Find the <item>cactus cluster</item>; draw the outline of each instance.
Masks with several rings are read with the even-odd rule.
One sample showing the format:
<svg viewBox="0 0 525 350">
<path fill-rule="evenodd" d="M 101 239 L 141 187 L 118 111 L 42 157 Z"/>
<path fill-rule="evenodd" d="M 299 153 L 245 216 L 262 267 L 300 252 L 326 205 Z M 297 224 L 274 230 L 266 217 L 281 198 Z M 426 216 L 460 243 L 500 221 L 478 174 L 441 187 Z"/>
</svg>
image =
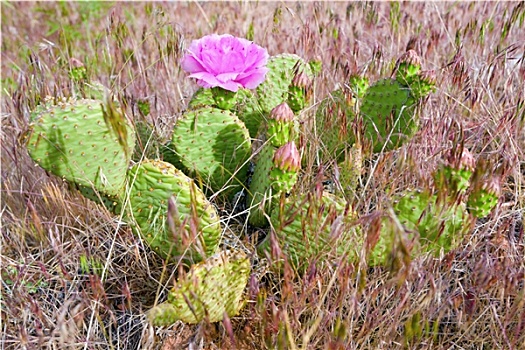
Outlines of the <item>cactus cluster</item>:
<svg viewBox="0 0 525 350">
<path fill-rule="evenodd" d="M 272 197 L 291 190 L 297 178 L 300 165 L 299 151 L 294 141 L 297 131 L 297 121 L 294 112 L 287 103 L 291 103 L 297 113 L 308 104 L 311 69 L 301 58 L 292 54 L 271 58 L 270 70 L 264 86 L 257 90 L 240 89 L 235 92 L 217 88 L 199 89 L 190 102 L 187 110 L 178 117 L 169 143 L 156 145 L 165 160 L 133 156 L 137 132 L 142 140 L 148 137 L 147 126 L 131 123 L 115 101 L 79 100 L 55 101 L 49 98 L 32 113 L 27 138 L 27 147 L 30 155 L 41 167 L 69 182 L 88 198 L 100 202 L 113 212 L 121 216 L 148 247 L 166 261 L 173 262 L 185 261 L 191 266 L 188 273 L 180 277 L 178 285 L 171 292 L 167 302 L 159 305 L 149 312 L 150 321 L 156 325 L 168 325 L 178 319 L 192 324 L 206 319 L 212 322 L 221 320 L 226 315 L 235 316 L 244 303 L 242 297 L 250 272 L 250 261 L 245 253 L 225 251 L 221 249 L 222 227 L 218 213 L 213 203 L 206 198 L 208 194 L 228 198 L 240 191 L 248 191 L 254 201 L 263 202 L 259 195 Z M 257 157 L 256 176 L 265 181 L 252 181 L 252 187 L 247 189 L 247 171 L 252 154 L 252 139 L 259 136 L 266 140 L 265 145 Z M 285 117 L 273 116 L 270 112 L 279 105 L 290 113 Z M 267 216 L 270 212 L 263 209 L 259 212 Z"/>
<path fill-rule="evenodd" d="M 366 241 L 370 264 L 383 264 L 400 243 L 415 245 L 414 251 L 428 251 L 435 254 L 455 248 L 474 217 L 486 216 L 497 202 L 498 184 L 482 177 L 468 154 L 452 155 L 436 170 L 434 189 L 407 191 L 392 202 L 393 216 L 384 220 L 378 238 L 366 239 L 356 225 L 357 217 L 347 200 L 317 188 L 309 193 L 301 193 L 298 186 L 304 149 L 299 149 L 300 119 L 309 103 L 315 66 L 296 55 L 282 54 L 268 59 L 266 80 L 254 89 L 227 90 L 219 86 L 201 88 L 194 94 L 185 111 L 177 117 L 169 143 L 154 145 L 161 151 L 162 159 L 132 159 L 137 131 L 114 101 L 87 100 L 47 101 L 33 112 L 27 142 L 29 154 L 41 167 L 73 184 L 88 198 L 101 202 L 113 212 L 121 215 L 139 238 L 166 262 L 183 262 L 190 264 L 189 271 L 180 275 L 167 300 L 148 311 L 148 319 L 155 326 L 166 326 L 178 320 L 189 323 L 214 322 L 237 315 L 244 303 L 243 294 L 251 271 L 250 258 L 236 248 L 224 251 L 223 228 L 213 200 L 227 200 L 241 193 L 245 194 L 247 223 L 258 228 L 269 228 L 270 232 L 258 247 L 258 253 L 278 260 L 284 257 L 301 274 L 309 267 L 305 262 L 333 263 L 341 260 L 356 261 Z M 304 147 L 321 146 L 319 157 L 333 161 L 342 189 L 356 190 L 365 154 L 396 149 L 413 136 L 418 126 L 417 109 L 423 98 L 433 91 L 435 82 L 431 72 L 422 71 L 420 59 L 410 50 L 397 61 L 395 78 L 380 79 L 371 85 L 364 76 L 353 75 L 346 86 L 335 91 L 319 105 L 315 117 L 317 139 Z M 254 162 L 255 168 L 250 181 L 248 174 L 249 163 Z"/>
<path fill-rule="evenodd" d="M 460 147 L 451 150 L 433 174 L 434 182 L 433 188 L 414 190 L 407 190 L 403 192 L 393 200 L 392 207 L 395 219 L 388 215 L 383 220 L 381 234 L 375 247 L 370 250 L 369 261 L 372 265 L 383 264 L 392 257 L 395 246 L 395 241 L 400 239 L 400 231 L 406 234 L 404 238 L 418 244 L 411 249 L 413 257 L 422 252 L 429 252 L 435 256 L 448 252 L 457 247 L 472 227 L 475 219 L 484 217 L 490 214 L 497 204 L 499 195 L 499 184 L 496 177 L 478 179 L 476 174 L 486 174 L 487 170 L 483 162 L 477 164 L 473 156 L 468 150 Z"/>
</svg>

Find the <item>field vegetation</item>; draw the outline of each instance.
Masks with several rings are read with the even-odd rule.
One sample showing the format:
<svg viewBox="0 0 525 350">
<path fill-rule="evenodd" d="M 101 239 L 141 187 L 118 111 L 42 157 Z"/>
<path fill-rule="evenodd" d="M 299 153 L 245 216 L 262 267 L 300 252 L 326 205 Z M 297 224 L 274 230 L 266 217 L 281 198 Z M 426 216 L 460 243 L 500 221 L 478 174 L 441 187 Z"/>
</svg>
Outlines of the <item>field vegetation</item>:
<svg viewBox="0 0 525 350">
<path fill-rule="evenodd" d="M 525 349 L 525 35 L 525 2 L 249 2 L 2 2 L 1 196 L 1 226 L 0 349 L 474 349 Z M 478 159 L 490 164 L 501 180 L 498 205 L 487 217 L 477 220 L 458 247 L 437 257 L 426 254 L 412 258 L 401 252 L 396 265 L 369 267 L 364 259 L 354 263 L 335 261 L 329 264 L 304 263 L 309 267 L 304 275 L 286 267 L 281 273 L 272 269 L 268 260 L 256 254 L 255 240 L 266 232 L 250 228 L 243 215 L 231 216 L 228 204 L 217 199 L 214 203 L 230 231 L 240 234 L 239 244 L 252 253 L 252 272 L 246 292 L 247 305 L 227 322 L 188 324 L 178 322 L 166 328 L 148 325 L 145 312 L 164 300 L 181 266 L 166 263 L 141 242 L 121 218 L 83 196 L 68 183 L 38 167 L 28 154 L 24 140 L 31 112 L 47 97 L 88 97 L 97 82 L 111 89 L 134 124 L 149 127 L 149 137 L 140 141 L 134 157 L 160 157 L 158 145 L 168 140 L 178 118 L 199 86 L 180 68 L 180 61 L 191 41 L 212 33 L 227 33 L 252 40 L 273 55 L 292 52 L 308 60 L 322 61 L 322 69 L 315 79 L 309 107 L 303 113 L 304 120 L 312 120 L 320 103 L 333 90 L 346 84 L 352 72 L 364 74 L 372 81 L 391 76 L 398 57 L 411 48 L 419 54 L 426 69 L 436 71 L 436 89 L 421 106 L 419 130 L 411 141 L 394 151 L 381 153 L 367 159 L 356 192 L 347 196 L 364 235 L 374 230 L 378 211 L 387 210 L 392 197 L 408 188 L 430 187 L 433 172 L 446 152 L 460 143 Z M 330 167 L 323 167 L 310 151 L 300 175 L 305 189 L 313 180 L 328 184 L 338 177 Z M 311 133 L 300 136 L 312 147 L 322 147 Z"/>
</svg>

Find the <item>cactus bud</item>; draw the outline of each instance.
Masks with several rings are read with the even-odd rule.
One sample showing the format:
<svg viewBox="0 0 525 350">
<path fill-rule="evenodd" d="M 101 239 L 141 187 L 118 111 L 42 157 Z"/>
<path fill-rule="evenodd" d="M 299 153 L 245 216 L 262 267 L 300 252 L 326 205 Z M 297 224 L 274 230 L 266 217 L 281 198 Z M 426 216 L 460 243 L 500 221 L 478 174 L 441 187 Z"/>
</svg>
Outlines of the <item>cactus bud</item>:
<svg viewBox="0 0 525 350">
<path fill-rule="evenodd" d="M 294 76 L 291 83 L 290 88 L 289 86 L 288 102 L 291 108 L 294 112 L 298 112 L 303 109 L 308 102 L 310 98 L 311 93 L 310 89 L 311 85 L 311 81 L 307 74 L 303 71 L 297 71 Z"/>
<path fill-rule="evenodd" d="M 368 78 L 360 75 L 355 74 L 357 75 L 354 75 L 350 76 L 349 81 L 350 90 L 352 91 L 353 96 L 359 99 L 363 98 L 369 86 L 369 82 Z"/>
<path fill-rule="evenodd" d="M 293 121 L 294 117 L 294 114 L 292 110 L 286 102 L 284 102 L 273 108 L 270 113 L 269 118 L 280 122 L 289 122 Z"/>
<path fill-rule="evenodd" d="M 274 154 L 273 161 L 274 166 L 270 173 L 270 177 L 274 193 L 290 192 L 297 180 L 298 172 L 301 165 L 301 160 L 299 152 L 295 144 L 295 142 L 291 141 L 278 149 Z"/>
<path fill-rule="evenodd" d="M 295 116 L 292 110 L 289 105 L 285 101 L 274 108 L 272 110 L 269 115 L 267 137 L 274 147 L 279 147 L 283 145 L 293 139 L 294 120 Z"/>
<path fill-rule="evenodd" d="M 442 190 L 446 190 L 454 197 L 466 191 L 469 185 L 470 179 L 476 165 L 476 161 L 471 152 L 467 149 L 463 148 L 460 155 L 459 153 L 453 150 L 450 151 L 447 157 L 446 163 L 439 168 L 434 175 L 435 184 L 438 189 Z"/>
<path fill-rule="evenodd" d="M 313 74 L 317 75 L 321 72 L 322 68 L 322 59 L 319 57 L 317 57 L 317 58 L 313 60 L 308 62 Z"/>
<path fill-rule="evenodd" d="M 296 172 L 300 169 L 301 163 L 301 158 L 298 150 L 295 144 L 295 142 L 291 141 L 286 144 L 278 149 L 274 155 L 273 162 L 275 166 L 282 170 Z"/>
<path fill-rule="evenodd" d="M 434 70 L 430 70 L 426 71 L 420 71 L 413 81 L 410 85 L 411 90 L 413 96 L 417 99 L 421 99 L 427 96 L 432 92 L 435 91 L 436 81 L 436 76 Z"/>
<path fill-rule="evenodd" d="M 87 80 L 87 71 L 85 65 L 79 60 L 75 58 L 70 58 L 69 63 L 71 68 L 69 72 L 69 76 L 73 81 L 78 82 Z"/>
</svg>

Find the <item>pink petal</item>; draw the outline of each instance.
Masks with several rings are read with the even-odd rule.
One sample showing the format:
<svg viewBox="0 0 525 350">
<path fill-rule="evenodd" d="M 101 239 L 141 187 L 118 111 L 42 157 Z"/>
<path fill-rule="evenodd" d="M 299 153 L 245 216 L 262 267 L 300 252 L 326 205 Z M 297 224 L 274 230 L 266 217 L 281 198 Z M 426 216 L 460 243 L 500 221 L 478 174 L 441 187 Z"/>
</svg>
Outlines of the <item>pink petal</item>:
<svg viewBox="0 0 525 350">
<path fill-rule="evenodd" d="M 190 73 L 198 72 L 204 70 L 204 68 L 200 62 L 194 57 L 190 55 L 186 55 L 183 59 L 181 63 L 181 65 L 182 69 Z"/>
<path fill-rule="evenodd" d="M 252 73 L 240 79 L 237 79 L 237 82 L 241 84 L 244 87 L 248 89 L 254 89 L 264 81 L 268 70 L 267 68 L 260 68 L 260 69 L 252 71 Z"/>
<path fill-rule="evenodd" d="M 237 73 L 221 73 L 216 76 L 216 79 L 221 82 L 224 82 L 236 80 L 236 79 L 239 74 Z"/>
</svg>

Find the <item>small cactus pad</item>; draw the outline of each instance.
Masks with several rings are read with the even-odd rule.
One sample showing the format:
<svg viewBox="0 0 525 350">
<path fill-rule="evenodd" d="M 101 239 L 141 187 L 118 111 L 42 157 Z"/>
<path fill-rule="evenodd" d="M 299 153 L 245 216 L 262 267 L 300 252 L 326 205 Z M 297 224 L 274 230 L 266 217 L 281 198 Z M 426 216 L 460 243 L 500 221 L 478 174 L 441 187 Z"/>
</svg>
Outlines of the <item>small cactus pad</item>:
<svg viewBox="0 0 525 350">
<path fill-rule="evenodd" d="M 397 63 L 396 80 L 400 83 L 406 86 L 410 86 L 414 81 L 417 77 L 421 69 L 421 60 L 418 54 L 413 50 L 409 50 L 402 54 L 398 60 Z"/>
<path fill-rule="evenodd" d="M 238 93 L 237 104 L 236 108 L 234 109 L 235 113 L 239 118 L 245 125 L 249 132 L 251 138 L 255 138 L 257 135 L 262 124 L 265 119 L 265 117 L 259 105 L 255 96 L 250 90 L 244 89 L 239 89 L 237 93 Z"/>
<path fill-rule="evenodd" d="M 312 193 L 308 195 L 302 195 L 286 198 L 285 202 L 273 211 L 271 215 L 271 222 L 277 243 L 289 262 L 299 271 L 304 271 L 308 268 L 307 264 L 315 259 L 320 262 L 337 263 L 344 255 L 349 260 L 354 260 L 357 255 L 356 232 L 356 227 L 351 225 L 356 216 L 348 212 L 343 199 L 325 192 L 320 196 Z M 268 253 L 272 250 L 271 234 L 258 246 L 258 251 L 263 254 Z"/>
<path fill-rule="evenodd" d="M 188 174 L 197 178 L 206 186 L 214 191 L 218 191 L 229 185 L 229 193 L 236 192 L 242 187 L 246 179 L 248 160 L 251 154 L 251 142 L 249 133 L 244 124 L 238 117 L 230 112 L 211 107 L 204 107 L 185 112 L 177 121 L 172 137 L 171 146 L 174 153 L 183 165 Z"/>
<path fill-rule="evenodd" d="M 483 218 L 489 215 L 491 211 L 495 208 L 498 202 L 500 193 L 501 192 L 500 185 L 497 178 L 494 178 L 483 181 L 481 184 L 475 183 L 468 198 L 467 205 L 468 211 L 477 218 Z"/>
<path fill-rule="evenodd" d="M 175 261 L 182 256 L 189 260 L 198 261 L 215 253 L 219 244 L 221 233 L 221 228 L 218 215 L 212 204 L 208 202 L 204 195 L 197 187 L 192 180 L 167 162 L 146 160 L 132 167 L 128 173 L 129 199 L 128 216 L 134 231 L 139 234 L 148 245 L 163 258 L 168 258 Z M 174 198 L 175 206 L 170 214 L 168 210 L 170 198 Z M 171 217 L 173 226 L 170 230 L 169 222 Z"/>
<path fill-rule="evenodd" d="M 167 301 L 149 310 L 147 317 L 150 323 L 155 326 L 169 326 L 179 320 L 186 323 L 195 324 L 205 320 L 212 322 L 217 322 L 223 320 L 225 314 L 231 317 L 236 316 L 245 303 L 243 297 L 244 291 L 247 284 L 251 269 L 250 260 L 243 251 L 222 251 L 200 263 L 192 266 L 187 275 L 179 279 L 174 288 L 170 291 Z"/>
<path fill-rule="evenodd" d="M 237 92 L 236 105 L 230 110 L 242 120 L 249 132 L 251 138 L 255 138 L 263 121 L 265 118 L 254 94 L 249 89 L 239 89 Z M 198 109 L 202 107 L 217 107 L 214 97 L 211 90 L 206 88 L 201 88 L 196 91 L 189 102 L 188 109 Z"/>
<path fill-rule="evenodd" d="M 83 99 L 64 101 L 54 104 L 49 100 L 34 111 L 31 116 L 30 132 L 27 145 L 30 156 L 43 168 L 58 176 L 82 186 L 91 187 L 100 192 L 112 196 L 118 196 L 124 188 L 127 169 L 135 141 L 135 135 L 126 117 L 115 107 L 109 106 L 98 100 Z"/>
<path fill-rule="evenodd" d="M 446 160 L 441 164 L 439 166 L 433 175 L 435 187 L 439 191 L 448 193 L 451 196 L 456 197 L 464 193 L 468 188 L 470 184 L 470 180 L 473 174 L 476 165 L 476 161 L 471 153 L 466 149 L 454 148 L 449 152 Z"/>
<path fill-rule="evenodd" d="M 193 94 L 188 104 L 188 109 L 198 109 L 202 107 L 210 107 L 215 106 L 215 100 L 212 93 L 211 89 L 205 88 L 200 88 Z"/>
<path fill-rule="evenodd" d="M 416 231 L 419 235 L 419 244 L 421 251 L 427 251 L 436 256 L 442 251 L 446 253 L 452 249 L 456 248 L 470 228 L 470 221 L 464 204 L 451 201 L 446 198 L 441 198 L 426 191 L 407 191 L 394 200 L 393 210 L 399 222 L 407 233 L 410 239 L 418 239 L 413 235 Z M 380 239 L 372 254 L 371 265 L 384 262 L 387 253 L 387 249 L 390 245 L 389 241 L 392 240 L 391 223 L 384 221 Z"/>
<path fill-rule="evenodd" d="M 410 94 L 410 89 L 402 85 L 394 79 L 381 79 L 369 88 L 363 99 L 360 111 L 363 119 L 365 139 L 372 143 L 372 149 L 375 154 L 382 150 L 389 151 L 399 147 L 405 142 L 409 140 L 416 132 L 419 123 L 416 117 L 416 106 L 415 101 Z"/>
<path fill-rule="evenodd" d="M 267 114 L 275 107 L 281 103 L 288 100 L 289 88 L 294 77 L 294 68 L 302 68 L 311 79 L 313 76 L 310 66 L 299 56 L 292 54 L 281 54 L 270 58 L 267 64 L 268 72 L 265 81 L 258 86 L 256 90 L 260 105 L 264 113 Z"/>
<path fill-rule="evenodd" d="M 271 200 L 275 195 L 272 190 L 272 181 L 270 178 L 270 173 L 273 167 L 273 159 L 276 149 L 269 141 L 263 147 L 257 156 L 257 162 L 250 186 L 247 199 L 247 204 L 250 209 L 249 220 L 250 224 L 257 227 L 264 227 L 268 225 L 268 222 L 264 214 L 269 214 L 271 210 Z"/>
</svg>

